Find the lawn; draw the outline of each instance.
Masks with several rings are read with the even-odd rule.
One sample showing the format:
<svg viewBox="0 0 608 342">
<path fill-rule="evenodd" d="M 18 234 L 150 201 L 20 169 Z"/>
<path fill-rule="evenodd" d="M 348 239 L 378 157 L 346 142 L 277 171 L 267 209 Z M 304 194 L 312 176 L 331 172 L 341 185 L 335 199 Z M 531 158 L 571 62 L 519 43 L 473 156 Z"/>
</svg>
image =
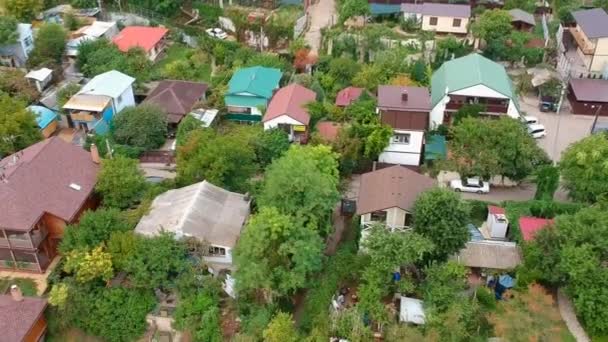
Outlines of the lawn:
<svg viewBox="0 0 608 342">
<path fill-rule="evenodd" d="M 191 48 L 184 44 L 176 43 L 168 47 L 164 52 L 164 56 L 154 66 L 152 73 L 152 78 L 156 80 L 169 79 L 176 79 L 194 81 L 209 82 L 211 77 L 211 60 L 209 55 L 205 52 L 199 49 Z"/>
<path fill-rule="evenodd" d="M 33 280 L 25 278 L 11 278 L 5 277 L 7 278 L 0 278 L 0 294 L 4 294 L 7 293 L 11 285 L 15 284 L 19 286 L 22 292 L 26 296 L 37 296 L 37 288 L 36 284 Z"/>
</svg>

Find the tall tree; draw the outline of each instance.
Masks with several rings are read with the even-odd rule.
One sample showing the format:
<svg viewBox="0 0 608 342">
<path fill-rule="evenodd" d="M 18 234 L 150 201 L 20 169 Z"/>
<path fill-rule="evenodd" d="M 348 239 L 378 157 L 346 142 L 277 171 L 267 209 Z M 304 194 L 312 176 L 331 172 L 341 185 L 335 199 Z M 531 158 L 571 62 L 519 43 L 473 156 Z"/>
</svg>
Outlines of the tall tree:
<svg viewBox="0 0 608 342">
<path fill-rule="evenodd" d="M 458 125 L 451 127 L 452 138 L 450 142 L 451 160 L 462 177 L 469 176 L 480 176 L 487 179 L 496 175 L 504 176 L 516 181 L 520 181 L 534 172 L 537 167 L 548 162 L 548 158 L 545 152 L 540 148 L 518 120 L 507 117 L 502 117 L 497 120 L 491 120 L 484 118 L 469 118 L 463 119 Z"/>
<path fill-rule="evenodd" d="M 235 276 L 238 291 L 242 293 L 260 292 L 267 303 L 272 303 L 276 297 L 284 296 L 305 285 L 307 276 L 320 269 L 322 257 L 323 242 L 315 230 L 308 226 L 303 226 L 300 221 L 289 215 L 283 214 L 273 207 L 262 207 L 259 213 L 249 218 L 249 222 L 244 230 L 234 251 L 234 259 L 237 269 Z"/>
<path fill-rule="evenodd" d="M 280 157 L 289 149 L 290 145 L 289 139 L 287 134 L 285 131 L 278 129 L 272 129 L 268 130 L 265 130 L 259 133 L 259 135 L 255 140 L 255 148 L 256 158 L 260 166 L 264 167 Z"/>
<path fill-rule="evenodd" d="M 103 208 L 95 211 L 86 211 L 81 217 L 78 223 L 67 226 L 61 241 L 59 248 L 62 253 L 67 253 L 70 251 L 78 249 L 90 249 L 108 240 L 113 232 L 120 231 L 127 231 L 132 229 L 126 221 L 122 213 L 117 209 L 109 209 Z"/>
<path fill-rule="evenodd" d="M 4 7 L 9 14 L 21 21 L 25 21 L 25 22 L 33 20 L 40 12 L 43 8 L 43 0 L 4 0 Z"/>
<path fill-rule="evenodd" d="M 145 180 L 143 176 L 143 172 L 139 169 L 137 160 L 119 156 L 117 156 L 113 159 L 106 159 L 102 160 L 101 169 L 99 173 L 96 189 L 102 196 L 104 205 L 111 207 L 124 209 L 129 207 L 138 201 L 145 187 Z"/>
<path fill-rule="evenodd" d="M 469 221 L 469 213 L 470 209 L 466 203 L 460 199 L 459 195 L 451 191 L 440 188 L 435 188 L 427 191 L 421 194 L 416 200 L 414 204 L 413 214 L 414 220 L 414 231 L 431 240 L 437 246 L 432 254 L 433 259 L 440 260 L 444 260 L 461 249 L 469 239 L 469 232 L 466 226 Z"/>
<path fill-rule="evenodd" d="M 568 147 L 563 153 L 559 166 L 564 182 L 564 187 L 569 191 L 569 195 L 572 200 L 591 203 L 597 202 L 600 198 L 605 197 L 608 193 L 608 182 L 604 181 L 608 178 L 608 166 L 606 162 L 608 159 L 608 137 L 603 134 L 595 134 L 573 144 Z"/>
<path fill-rule="evenodd" d="M 12 44 L 16 43 L 18 38 L 17 27 L 18 22 L 14 17 L 6 16 L 0 16 L 0 46 Z"/>
<path fill-rule="evenodd" d="M 472 32 L 477 37 L 486 40 L 488 43 L 492 41 L 508 36 L 512 29 L 511 20 L 512 18 L 508 11 L 496 9 L 486 11 L 472 24 Z"/>
<path fill-rule="evenodd" d="M 78 282 L 89 282 L 93 280 L 100 279 L 106 282 L 110 281 L 114 275 L 111 255 L 105 251 L 103 246 L 97 246 L 90 251 L 82 250 L 71 250 L 66 256 L 66 260 L 64 266 L 64 271 L 68 273 L 74 273 Z"/>
<path fill-rule="evenodd" d="M 554 194 L 557 189 L 558 189 L 560 176 L 558 168 L 554 166 L 550 165 L 545 165 L 538 169 L 535 175 L 535 182 L 537 187 L 534 199 L 539 200 L 545 200 L 549 201 L 553 200 Z"/>
<path fill-rule="evenodd" d="M 140 148 L 147 151 L 158 148 L 165 142 L 167 131 L 167 114 L 157 106 L 149 104 L 144 104 L 136 107 L 130 107 L 123 110 L 114 118 L 112 128 L 112 135 L 117 143 Z"/>
<path fill-rule="evenodd" d="M 28 60 L 28 66 L 35 67 L 42 65 L 56 65 L 60 64 L 64 53 L 67 39 L 67 34 L 61 25 L 53 23 L 44 23 L 39 29 L 34 42 L 34 48 L 31 53 Z"/>
<path fill-rule="evenodd" d="M 8 94 L 12 97 L 21 100 L 26 103 L 31 103 L 38 98 L 39 94 L 35 87 L 25 78 L 25 72 L 19 69 L 9 69 L 0 71 L 0 92 L 4 92 Z"/>
<path fill-rule="evenodd" d="M 33 113 L 25 109 L 25 104 L 18 100 L 12 98 L 7 94 L 0 92 L 0 156 L 5 156 L 14 153 L 31 145 L 41 140 L 42 136 L 38 127 Z"/>
<path fill-rule="evenodd" d="M 282 157 L 274 161 L 267 169 L 262 190 L 257 202 L 261 206 L 275 207 L 283 213 L 295 216 L 308 222 L 325 223 L 339 199 L 338 184 L 338 170 L 337 155 L 327 146 L 320 145 L 316 146 L 294 146 Z"/>
<path fill-rule="evenodd" d="M 391 232 L 385 227 L 380 225 L 372 228 L 369 234 L 363 241 L 363 249 L 369 257 L 369 263 L 363 272 L 362 278 L 363 282 L 359 289 L 360 307 L 378 321 L 388 321 L 387 313 L 381 299 L 392 291 L 404 293 L 413 292 L 413 283 L 405 274 L 399 282 L 391 283 L 392 273 L 401 266 L 409 266 L 422 260 L 423 256 L 433 251 L 435 247 L 431 240 L 419 234 L 410 232 Z"/>
<path fill-rule="evenodd" d="M 341 22 L 343 23 L 350 18 L 357 16 L 366 16 L 371 13 L 370 6 L 368 2 L 364 0 L 344 0 L 341 4 L 339 11 L 339 17 Z"/>
<path fill-rule="evenodd" d="M 224 134 L 219 134 L 213 130 L 197 130 L 191 132 L 186 144 L 178 149 L 177 164 L 178 181 L 185 186 L 199 181 L 206 180 L 216 185 L 232 191 L 246 191 L 248 182 L 256 170 L 255 159 L 255 153 L 251 141 L 246 141 L 236 132 L 228 132 Z"/>
</svg>

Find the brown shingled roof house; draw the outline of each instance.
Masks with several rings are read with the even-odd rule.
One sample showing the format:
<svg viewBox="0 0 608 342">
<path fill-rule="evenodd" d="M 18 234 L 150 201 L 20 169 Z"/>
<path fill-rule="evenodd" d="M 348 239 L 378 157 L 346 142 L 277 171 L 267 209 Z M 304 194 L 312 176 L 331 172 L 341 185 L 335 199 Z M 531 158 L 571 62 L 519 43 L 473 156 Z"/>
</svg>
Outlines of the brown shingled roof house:
<svg viewBox="0 0 608 342">
<path fill-rule="evenodd" d="M 43 314 L 47 304 L 47 300 L 42 298 L 28 297 L 23 296 L 18 286 L 12 285 L 10 295 L 0 295 L 0 329 L 1 335 L 0 340 L 10 342 L 34 342 L 43 340 L 46 333 L 47 323 Z"/>
<path fill-rule="evenodd" d="M 0 225 L 0 269 L 12 269 L 20 271 L 43 273 L 57 254 L 57 247 L 65 226 L 78 220 L 84 210 L 95 207 L 97 203 L 93 193 L 99 167 L 93 160 L 99 158 L 79 147 L 65 142 L 56 136 L 38 143 L 0 160 Z"/>
<path fill-rule="evenodd" d="M 413 207 L 416 198 L 423 192 L 436 186 L 435 180 L 400 165 L 396 165 L 363 174 L 361 178 L 360 189 L 357 204 L 357 214 L 361 216 L 361 223 L 364 229 L 376 223 L 382 223 L 392 229 L 402 229 L 410 226 Z"/>
<path fill-rule="evenodd" d="M 162 80 L 143 102 L 155 104 L 163 109 L 167 114 L 167 123 L 177 125 L 185 116 L 191 112 L 195 104 L 200 101 L 205 99 L 205 93 L 208 87 L 207 84 L 195 82 L 174 80 Z"/>
</svg>

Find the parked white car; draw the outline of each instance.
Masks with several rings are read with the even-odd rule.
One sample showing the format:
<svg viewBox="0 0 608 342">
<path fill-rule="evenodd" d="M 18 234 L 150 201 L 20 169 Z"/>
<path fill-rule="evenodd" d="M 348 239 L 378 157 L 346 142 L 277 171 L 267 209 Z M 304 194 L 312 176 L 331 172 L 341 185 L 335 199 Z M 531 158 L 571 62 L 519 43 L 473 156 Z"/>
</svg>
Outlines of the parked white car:
<svg viewBox="0 0 608 342">
<path fill-rule="evenodd" d="M 521 119 L 526 125 L 536 124 L 539 123 L 539 119 L 537 117 L 533 116 L 522 116 Z"/>
<path fill-rule="evenodd" d="M 458 179 L 450 181 L 450 187 L 457 192 L 467 192 L 476 193 L 480 194 L 489 193 L 490 189 L 489 183 L 481 180 L 475 177 L 476 178 L 468 178 L 464 180 Z"/>
<path fill-rule="evenodd" d="M 220 28 L 210 28 L 206 30 L 206 31 L 209 36 L 220 39 L 226 39 L 228 36 L 226 32 Z"/>
<path fill-rule="evenodd" d="M 538 124 L 529 124 L 528 127 L 528 133 L 532 135 L 533 138 L 537 139 L 542 138 L 546 136 L 546 131 L 544 125 L 540 124 L 536 123 Z"/>
</svg>

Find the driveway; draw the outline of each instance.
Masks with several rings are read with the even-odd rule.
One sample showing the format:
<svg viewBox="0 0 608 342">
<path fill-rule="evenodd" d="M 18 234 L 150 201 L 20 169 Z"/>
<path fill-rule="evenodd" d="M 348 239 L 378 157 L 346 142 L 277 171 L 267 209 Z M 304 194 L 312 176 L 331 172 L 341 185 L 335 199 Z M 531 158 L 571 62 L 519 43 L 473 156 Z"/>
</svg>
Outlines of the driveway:
<svg viewBox="0 0 608 342">
<path fill-rule="evenodd" d="M 488 202 L 499 203 L 503 201 L 526 201 L 534 199 L 534 197 L 536 190 L 536 184 L 527 182 L 525 182 L 516 186 L 510 187 L 500 187 L 492 186 L 489 194 L 481 194 L 461 192 L 461 198 L 466 199 L 479 200 Z M 561 202 L 565 202 L 569 201 L 566 191 L 560 187 L 554 194 L 554 200 Z"/>
<path fill-rule="evenodd" d="M 547 113 L 541 112 L 538 108 L 538 99 L 530 97 L 525 98 L 520 97 L 520 106 L 522 111 L 529 115 L 538 117 L 539 120 L 545 127 L 548 136 L 537 140 L 540 147 L 544 149 L 553 161 L 559 161 L 562 153 L 569 145 L 584 138 L 589 135 L 594 118 L 593 116 L 579 115 L 571 114 L 569 104 L 565 101 L 559 114 L 551 112 Z"/>
<path fill-rule="evenodd" d="M 321 29 L 327 27 L 332 26 L 337 20 L 335 0 L 316 0 L 316 3 L 310 5 L 307 11 L 310 19 L 309 28 L 305 34 L 304 38 L 308 45 L 310 45 L 312 51 L 318 52 L 321 46 L 321 37 L 322 39 Z"/>
</svg>

